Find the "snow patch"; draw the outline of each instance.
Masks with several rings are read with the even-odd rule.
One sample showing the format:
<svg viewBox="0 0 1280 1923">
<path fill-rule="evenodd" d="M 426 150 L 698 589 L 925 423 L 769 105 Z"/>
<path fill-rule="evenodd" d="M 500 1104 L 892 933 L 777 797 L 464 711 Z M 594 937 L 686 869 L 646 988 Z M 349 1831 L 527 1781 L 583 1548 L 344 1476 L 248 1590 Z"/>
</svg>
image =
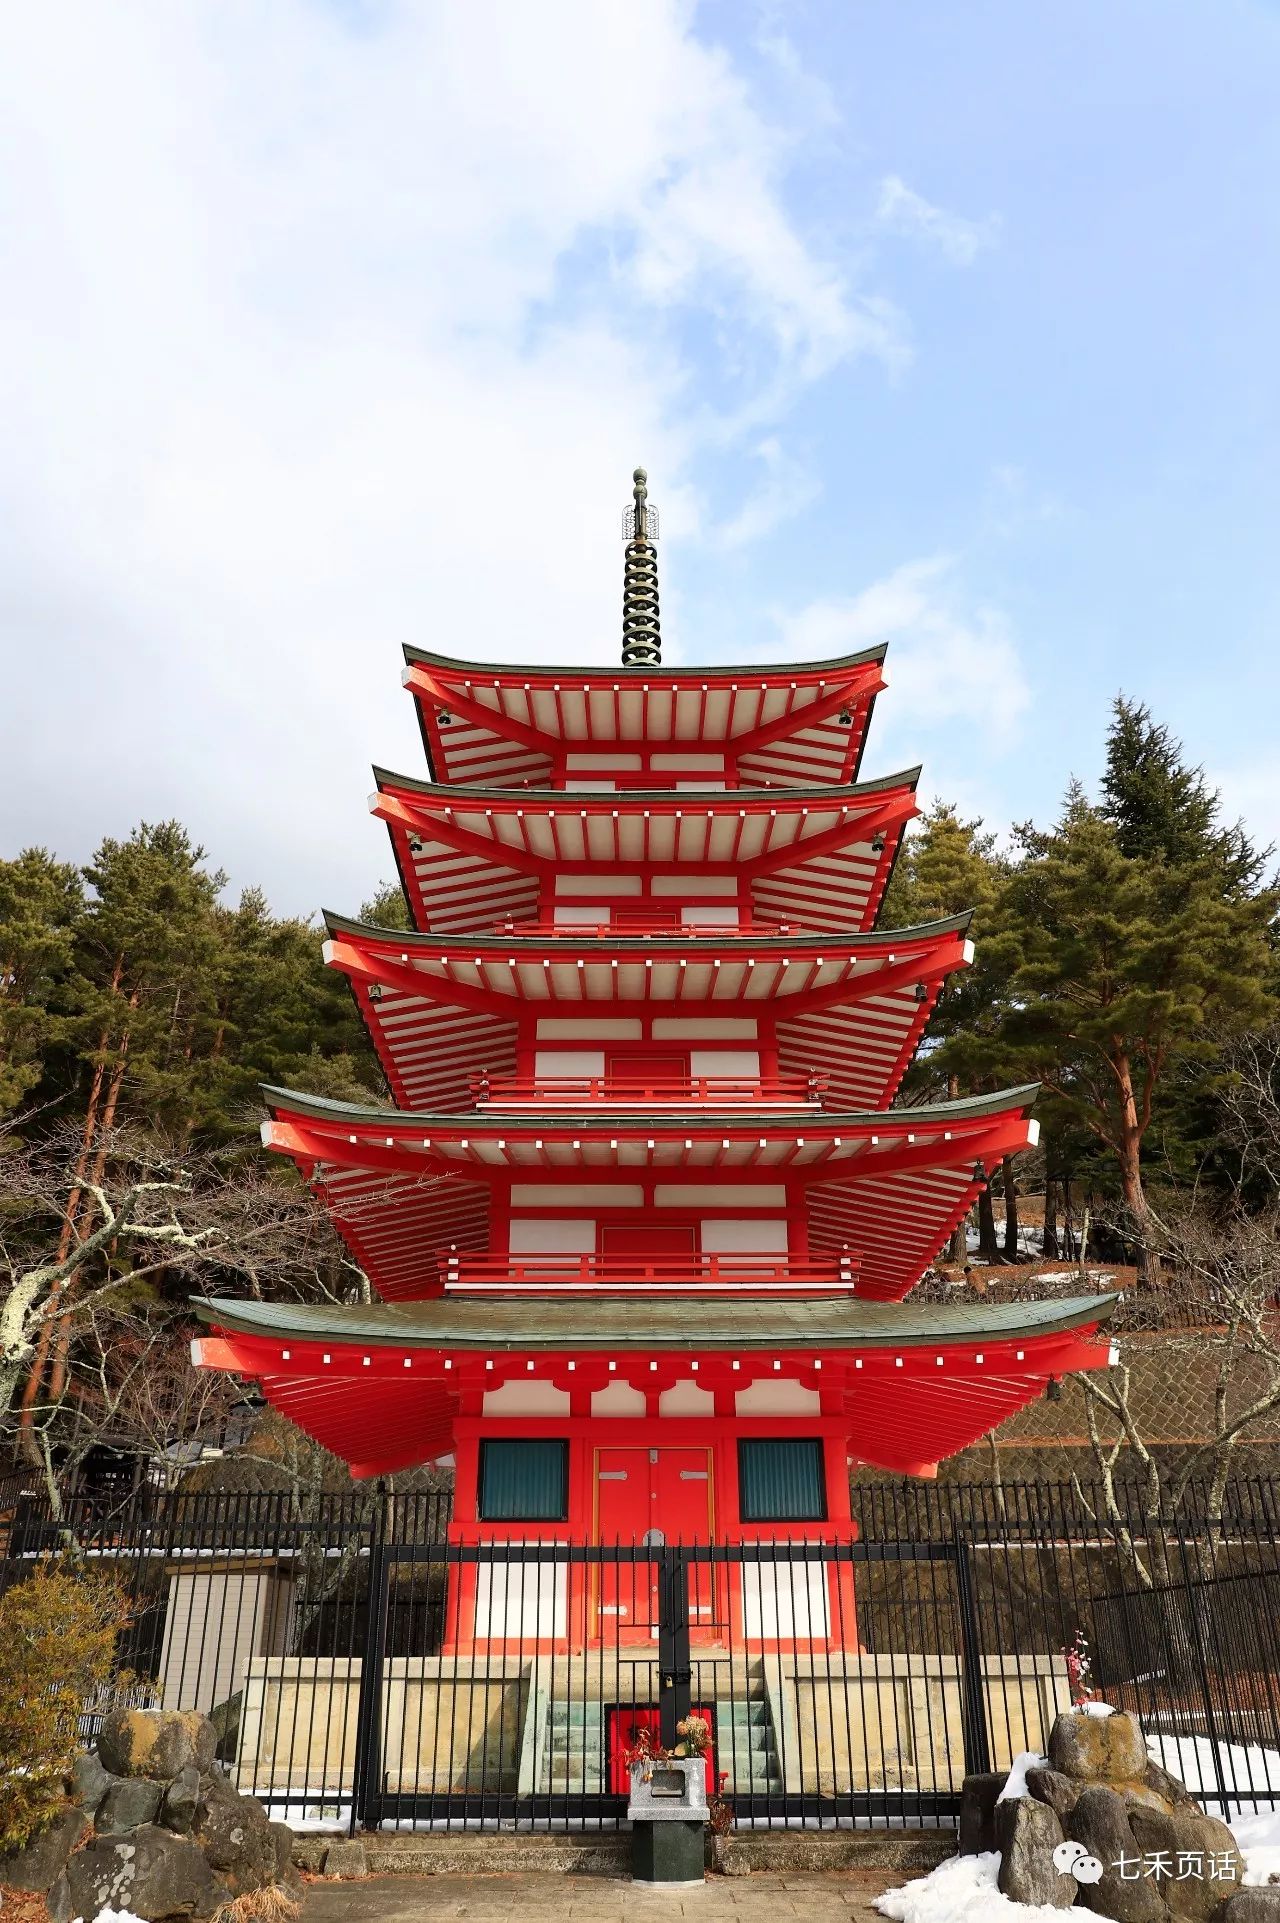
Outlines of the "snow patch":
<svg viewBox="0 0 1280 1923">
<path fill-rule="evenodd" d="M 1104 1702 L 1095 1700 L 1089 1700 L 1073 1706 L 1076 1711 L 1095 1718 L 1106 1718 L 1116 1713 L 1114 1707 Z"/>
<path fill-rule="evenodd" d="M 1239 1795 L 1242 1802 L 1270 1801 L 1280 1796 L 1280 1750 L 1220 1742 L 1216 1747 L 1223 1788 Z M 1219 1774 L 1215 1764 L 1215 1747 L 1205 1736 L 1147 1735 L 1148 1755 L 1183 1783 L 1193 1795 L 1219 1791 Z M 1229 1819 L 1231 1811 L 1222 1812 Z"/>
<path fill-rule="evenodd" d="M 1250 1815 L 1236 1815 L 1229 1824 L 1245 1859 L 1244 1884 L 1257 1887 L 1280 1880 L 1280 1812 L 1274 1809 Z"/>
<path fill-rule="evenodd" d="M 996 1801 L 1001 1802 L 1022 1798 L 1028 1794 L 1026 1779 L 1028 1769 L 1047 1767 L 1047 1758 L 1037 1752 L 1025 1751 L 1015 1756 L 1007 1779 Z"/>
<path fill-rule="evenodd" d="M 1064 1911 L 1051 1905 L 1018 1905 L 996 1889 L 1000 1858 L 998 1852 L 987 1852 L 976 1855 L 950 1858 L 926 1876 L 874 1898 L 874 1908 L 895 1923 L 1062 1923 Z"/>
</svg>

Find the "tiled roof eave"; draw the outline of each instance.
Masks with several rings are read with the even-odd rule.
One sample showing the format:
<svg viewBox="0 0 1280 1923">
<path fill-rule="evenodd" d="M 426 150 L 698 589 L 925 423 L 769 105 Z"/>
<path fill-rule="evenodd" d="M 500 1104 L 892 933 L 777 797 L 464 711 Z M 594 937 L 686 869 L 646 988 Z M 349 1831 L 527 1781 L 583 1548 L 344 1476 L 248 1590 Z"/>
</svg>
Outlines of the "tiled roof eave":
<svg viewBox="0 0 1280 1923">
<path fill-rule="evenodd" d="M 260 1337 L 429 1350 L 581 1350 L 618 1349 L 698 1351 L 779 1346 L 836 1352 L 1047 1338 L 1107 1321 L 1120 1297 L 1113 1294 L 1021 1303 L 918 1305 L 865 1301 L 854 1298 L 802 1302 L 750 1301 L 735 1302 L 574 1299 L 471 1301 L 447 1298 L 396 1306 L 280 1304 L 196 1298 L 191 1305 L 202 1322 L 231 1332 Z"/>
</svg>

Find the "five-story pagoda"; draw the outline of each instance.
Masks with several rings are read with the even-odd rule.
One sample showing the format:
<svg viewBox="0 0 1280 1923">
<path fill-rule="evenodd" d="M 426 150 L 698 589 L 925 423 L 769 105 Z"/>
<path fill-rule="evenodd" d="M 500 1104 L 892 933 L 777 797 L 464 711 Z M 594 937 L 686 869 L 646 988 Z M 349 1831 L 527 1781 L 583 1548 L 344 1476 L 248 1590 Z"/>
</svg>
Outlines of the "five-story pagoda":
<svg viewBox="0 0 1280 1923">
<path fill-rule="evenodd" d="M 257 1379 L 270 1402 L 366 1478 L 453 1455 L 457 1538 L 618 1539 L 849 1537 L 851 1463 L 923 1476 L 1040 1393 L 1054 1375 L 1105 1365 L 1105 1298 L 1046 1303 L 914 1305 L 904 1300 L 1000 1160 L 1035 1139 L 1034 1086 L 929 1106 L 891 1107 L 948 975 L 972 959 L 963 916 L 915 928 L 878 930 L 876 916 L 914 802 L 918 769 L 860 782 L 861 754 L 883 673 L 884 646 L 836 660 L 759 668 L 661 666 L 654 512 L 638 470 L 627 532 L 622 670 L 477 664 L 409 648 L 404 680 L 417 702 L 430 780 L 377 771 L 372 809 L 388 826 L 415 933 L 328 917 L 327 961 L 347 975 L 380 1057 L 396 1106 L 363 1108 L 270 1088 L 264 1138 L 312 1183 L 380 1300 L 371 1307 L 204 1301 L 197 1361 Z"/>
</svg>

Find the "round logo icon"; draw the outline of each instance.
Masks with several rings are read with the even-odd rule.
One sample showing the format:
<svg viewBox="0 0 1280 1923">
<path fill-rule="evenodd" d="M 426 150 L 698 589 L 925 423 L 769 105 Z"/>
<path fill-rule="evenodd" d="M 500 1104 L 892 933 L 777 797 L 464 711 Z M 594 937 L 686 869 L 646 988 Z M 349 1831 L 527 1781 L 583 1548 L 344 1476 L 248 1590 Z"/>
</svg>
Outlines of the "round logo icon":
<svg viewBox="0 0 1280 1923">
<path fill-rule="evenodd" d="M 1103 1875 L 1103 1863 L 1096 1857 L 1086 1853 L 1074 1862 L 1072 1872 L 1077 1883 L 1091 1885 L 1099 1883 Z"/>
<path fill-rule="evenodd" d="M 1088 1855 L 1085 1846 L 1077 1841 L 1067 1840 L 1056 1846 L 1053 1851 L 1052 1858 L 1055 1868 L 1061 1873 L 1071 1873 L 1079 1861 Z"/>
</svg>

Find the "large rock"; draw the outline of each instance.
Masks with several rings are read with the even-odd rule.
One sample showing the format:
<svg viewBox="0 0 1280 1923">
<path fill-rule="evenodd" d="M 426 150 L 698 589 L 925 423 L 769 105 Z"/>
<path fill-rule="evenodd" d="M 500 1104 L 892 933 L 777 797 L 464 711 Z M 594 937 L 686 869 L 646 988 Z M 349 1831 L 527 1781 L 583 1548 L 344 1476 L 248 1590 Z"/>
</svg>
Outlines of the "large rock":
<svg viewBox="0 0 1280 1923">
<path fill-rule="evenodd" d="M 225 1779 L 214 1776 L 204 1779 L 194 1827 L 195 1839 L 213 1867 L 224 1873 L 236 1894 L 272 1884 L 276 1879 L 276 1844 L 265 1810 L 254 1798 L 239 1795 Z"/>
<path fill-rule="evenodd" d="M 1049 1738 L 1048 1755 L 1051 1766 L 1064 1775 L 1085 1782 L 1140 1782 L 1146 1779 L 1148 1758 L 1144 1736 L 1136 1717 L 1123 1712 L 1097 1717 L 1080 1712 L 1066 1712 L 1057 1717 Z"/>
<path fill-rule="evenodd" d="M 283 1822 L 270 1821 L 268 1827 L 275 1849 L 275 1883 L 293 1893 L 302 1891 L 302 1881 L 294 1862 L 295 1839 L 291 1828 Z"/>
<path fill-rule="evenodd" d="M 1027 1770 L 1025 1778 L 1029 1795 L 1051 1808 L 1064 1828 L 1082 1789 L 1080 1782 L 1048 1767 L 1034 1767 Z"/>
<path fill-rule="evenodd" d="M 120 1777 L 112 1781 L 96 1812 L 94 1827 L 102 1835 L 122 1835 L 156 1820 L 164 1792 L 165 1784 L 143 1777 Z"/>
<path fill-rule="evenodd" d="M 1007 1772 L 993 1771 L 967 1774 L 963 1781 L 958 1826 L 958 1854 L 975 1855 L 996 1849 L 994 1821 L 996 1803 L 1007 1777 Z"/>
<path fill-rule="evenodd" d="M 1147 1857 L 1157 1857 L 1169 1868 L 1158 1870 L 1153 1880 L 1173 1916 L 1188 1919 L 1190 1923 L 1207 1923 L 1207 1919 L 1241 1886 L 1244 1863 L 1230 1829 L 1220 1820 L 1191 1807 L 1181 1806 L 1169 1814 L 1143 1808 L 1131 1809 L 1129 1821 L 1140 1852 Z"/>
<path fill-rule="evenodd" d="M 208 1771 L 214 1762 L 216 1740 L 210 1720 L 195 1712 L 153 1711 L 119 1708 L 105 1716 L 98 1738 L 98 1753 L 104 1768 L 119 1776 L 147 1776 L 164 1781 L 170 1780 L 192 1762 L 202 1771 Z"/>
<path fill-rule="evenodd" d="M 1229 1897 L 1216 1923 L 1280 1923 L 1280 1885 L 1245 1887 Z"/>
<path fill-rule="evenodd" d="M 74 1854 L 47 1897 L 52 1923 L 71 1923 L 74 1918 L 94 1919 L 103 1908 L 126 1910 L 148 1923 L 175 1917 L 208 1918 L 226 1900 L 226 1887 L 213 1873 L 200 1850 L 193 1843 L 154 1826 L 146 1826 L 125 1837 L 96 1837 L 86 1848 Z"/>
<path fill-rule="evenodd" d="M 182 1769 L 165 1790 L 159 1813 L 159 1821 L 166 1828 L 178 1834 L 190 1832 L 195 1819 L 200 1799 L 200 1773 L 194 1762 Z"/>
<path fill-rule="evenodd" d="M 1191 1793 L 1182 1781 L 1149 1758 L 1143 1779 L 1147 1787 L 1165 1799 L 1170 1806 L 1188 1805 L 1193 1808 L 1199 1807 Z"/>
<path fill-rule="evenodd" d="M 96 1751 L 80 1751 L 75 1757 L 67 1783 L 67 1790 L 73 1801 L 77 1802 L 92 1816 L 97 1810 L 111 1785 L 117 1780 L 103 1766 Z"/>
<path fill-rule="evenodd" d="M 1121 1795 L 1103 1785 L 1090 1785 L 1082 1789 L 1066 1825 L 1068 1837 L 1081 1843 L 1090 1856 L 1102 1865 L 1102 1875 L 1096 1882 L 1080 1880 L 1078 1902 L 1120 1923 L 1155 1923 L 1166 1915 L 1164 1902 L 1151 1880 L 1143 1876 L 1125 1877 L 1117 1866 L 1126 1858 L 1131 1867 L 1141 1854 Z"/>
<path fill-rule="evenodd" d="M 1064 1840 L 1063 1829 L 1050 1806 L 1028 1796 L 1009 1799 L 996 1804 L 994 1821 L 996 1844 L 1001 1856 L 997 1888 L 1013 1902 L 1069 1908 L 1075 1901 L 1078 1886 L 1071 1875 L 1060 1873 L 1053 1860 L 1053 1852 Z"/>
<path fill-rule="evenodd" d="M 46 1893 L 62 1874 L 69 1857 L 90 1826 L 83 1806 L 73 1805 L 60 1811 L 53 1821 L 21 1850 L 0 1858 L 0 1883 L 19 1891 Z"/>
<path fill-rule="evenodd" d="M 243 1710 L 243 1691 L 238 1690 L 210 1711 L 210 1721 L 214 1729 L 217 1758 L 224 1762 L 233 1762 L 237 1758 L 240 1726 Z"/>
</svg>

